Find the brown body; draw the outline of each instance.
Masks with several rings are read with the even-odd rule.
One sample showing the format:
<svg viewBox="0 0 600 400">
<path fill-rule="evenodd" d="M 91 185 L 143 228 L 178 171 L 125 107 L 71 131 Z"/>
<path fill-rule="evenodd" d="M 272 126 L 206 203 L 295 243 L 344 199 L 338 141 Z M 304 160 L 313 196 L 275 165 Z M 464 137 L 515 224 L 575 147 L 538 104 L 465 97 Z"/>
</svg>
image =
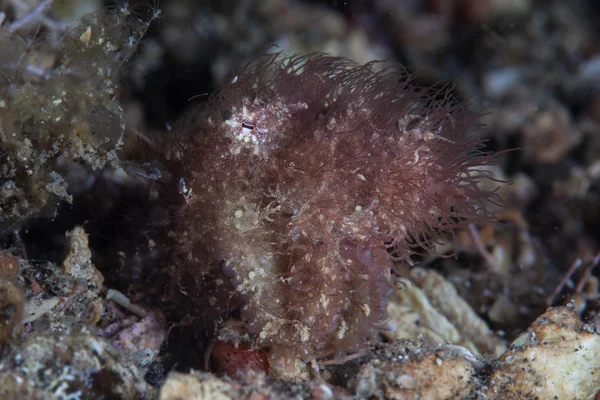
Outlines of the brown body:
<svg viewBox="0 0 600 400">
<path fill-rule="evenodd" d="M 225 79 L 221 91 L 212 96 L 207 116 L 187 129 L 193 140 L 182 157 L 188 171 L 184 179 L 186 201 L 177 217 L 176 230 L 183 239 L 176 255 L 182 278 L 177 282 L 187 293 L 198 290 L 197 282 L 219 284 L 222 274 L 230 276 L 241 301 L 241 316 L 257 345 L 270 350 L 271 363 L 285 365 L 295 361 L 343 355 L 360 350 L 385 316 L 385 306 L 391 286 L 390 277 L 392 258 L 407 259 L 419 248 L 429 248 L 435 239 L 470 220 L 490 218 L 482 202 L 494 194 L 478 190 L 477 183 L 483 174 L 475 168 L 488 162 L 488 158 L 469 155 L 480 144 L 468 137 L 475 116 L 465 111 L 447 92 L 415 88 L 408 74 L 374 70 L 375 64 L 360 66 L 347 59 L 319 55 L 287 58 L 268 54 L 249 63 Z"/>
</svg>

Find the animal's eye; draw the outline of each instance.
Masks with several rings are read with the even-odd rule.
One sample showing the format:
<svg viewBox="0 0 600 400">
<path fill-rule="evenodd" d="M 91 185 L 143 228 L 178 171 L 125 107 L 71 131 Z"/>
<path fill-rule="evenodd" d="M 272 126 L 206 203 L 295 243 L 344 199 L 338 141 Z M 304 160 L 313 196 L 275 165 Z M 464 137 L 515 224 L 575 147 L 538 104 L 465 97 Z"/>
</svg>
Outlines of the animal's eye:
<svg viewBox="0 0 600 400">
<path fill-rule="evenodd" d="M 251 124 L 249 124 L 242 122 L 242 128 L 247 129 L 251 131 L 253 131 L 255 128 L 255 126 Z"/>
<path fill-rule="evenodd" d="M 232 116 L 232 112 L 229 110 L 222 110 L 221 113 L 221 118 L 225 121 L 229 120 Z"/>
<path fill-rule="evenodd" d="M 411 120 L 406 125 L 405 130 L 407 131 L 411 131 L 417 127 L 421 122 L 421 118 L 420 117 L 416 117 Z"/>
</svg>

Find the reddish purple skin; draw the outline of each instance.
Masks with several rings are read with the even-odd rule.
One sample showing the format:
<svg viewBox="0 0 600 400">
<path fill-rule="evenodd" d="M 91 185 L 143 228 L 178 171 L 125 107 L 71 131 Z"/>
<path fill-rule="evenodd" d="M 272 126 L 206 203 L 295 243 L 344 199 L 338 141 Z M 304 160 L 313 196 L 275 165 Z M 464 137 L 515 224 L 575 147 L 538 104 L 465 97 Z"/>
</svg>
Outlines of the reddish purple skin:
<svg viewBox="0 0 600 400">
<path fill-rule="evenodd" d="M 375 62 L 362 66 L 343 58 L 316 55 L 286 58 L 265 54 L 225 78 L 222 89 L 211 98 L 207 115 L 187 129 L 195 139 L 183 155 L 189 171 L 184 180 L 191 192 L 179 214 L 178 230 L 185 235 L 178 253 L 184 275 L 200 283 L 224 271 L 233 276 L 233 283 L 242 300 L 241 314 L 258 346 L 269 348 L 271 365 L 288 365 L 298 358 L 304 361 L 328 357 L 340 357 L 363 348 L 367 339 L 377 334 L 390 290 L 391 251 L 397 259 L 405 260 L 418 251 L 431 248 L 435 240 L 470 222 L 492 218 L 483 204 L 495 194 L 481 191 L 476 184 L 484 175 L 475 168 L 489 163 L 489 157 L 469 154 L 481 144 L 470 136 L 476 115 L 468 112 L 448 92 L 415 88 L 406 72 L 377 71 Z M 187 292 L 200 290 L 188 278 L 178 281 Z"/>
<path fill-rule="evenodd" d="M 241 343 L 237 345 L 224 341 L 217 340 L 212 349 L 211 358 L 213 362 L 214 372 L 219 376 L 228 376 L 234 378 L 239 374 L 251 371 L 263 372 L 269 374 L 269 364 L 265 352 L 253 349 L 249 346 Z"/>
</svg>

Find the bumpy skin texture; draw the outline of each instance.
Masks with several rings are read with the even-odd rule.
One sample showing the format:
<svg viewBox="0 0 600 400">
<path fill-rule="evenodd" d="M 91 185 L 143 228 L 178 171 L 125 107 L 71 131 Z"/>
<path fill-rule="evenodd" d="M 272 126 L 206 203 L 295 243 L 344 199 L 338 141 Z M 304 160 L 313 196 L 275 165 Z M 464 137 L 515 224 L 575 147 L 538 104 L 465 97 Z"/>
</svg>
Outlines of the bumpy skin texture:
<svg viewBox="0 0 600 400">
<path fill-rule="evenodd" d="M 230 276 L 242 300 L 241 315 L 259 347 L 269 348 L 271 366 L 328 357 L 337 357 L 360 350 L 385 316 L 385 306 L 390 289 L 391 256 L 407 260 L 417 249 L 430 248 L 436 239 L 471 220 L 490 218 L 482 203 L 495 194 L 478 190 L 477 183 L 483 174 L 476 167 L 488 163 L 488 157 L 472 153 L 480 144 L 467 136 L 475 118 L 453 99 L 447 90 L 436 91 L 414 87 L 409 74 L 374 70 L 375 63 L 360 66 L 347 59 L 318 55 L 284 58 L 279 55 L 265 55 L 250 62 L 226 78 L 222 87 L 210 100 L 208 114 L 187 128 L 194 141 L 187 147 L 183 160 L 187 164 L 186 201 L 178 216 L 178 232 L 186 234 L 178 253 L 184 277 L 195 276 L 195 282 L 210 281 L 213 273 L 223 271 Z M 177 282 L 185 293 L 197 291 L 187 277 Z"/>
</svg>

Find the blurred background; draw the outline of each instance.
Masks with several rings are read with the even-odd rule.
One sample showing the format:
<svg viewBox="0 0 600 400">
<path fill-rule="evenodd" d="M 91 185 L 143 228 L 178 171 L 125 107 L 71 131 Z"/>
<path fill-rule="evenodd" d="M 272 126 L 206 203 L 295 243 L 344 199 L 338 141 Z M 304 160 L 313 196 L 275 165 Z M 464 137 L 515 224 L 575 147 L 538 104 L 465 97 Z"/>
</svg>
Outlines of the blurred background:
<svg viewBox="0 0 600 400">
<path fill-rule="evenodd" d="M 0 246 L 21 260 L 20 284 L 28 288 L 25 295 L 28 300 L 37 295 L 35 283 L 45 288 L 41 300 L 68 295 L 52 286 L 48 266 L 62 263 L 67 233 L 82 225 L 88 236 L 92 263 L 103 276 L 104 288 L 115 288 L 160 313 L 160 336 L 150 347 L 160 351 L 168 324 L 175 322 L 163 308 L 162 290 L 168 271 L 168 244 L 169 202 L 156 187 L 174 177 L 138 145 L 142 140 L 155 150 L 180 119 L 205 103 L 227 72 L 249 58 L 266 51 L 293 53 L 322 52 L 347 57 L 361 63 L 380 59 L 393 68 L 400 64 L 414 73 L 417 84 L 428 86 L 454 84 L 453 93 L 480 114 L 478 135 L 488 140 L 488 149 L 500 153 L 493 177 L 512 184 L 501 184 L 499 191 L 510 207 L 499 209 L 500 224 L 473 227 L 439 246 L 440 254 L 457 253 L 457 258 L 423 257 L 420 265 L 440 273 L 501 340 L 513 340 L 550 305 L 570 304 L 586 322 L 600 329 L 599 267 L 600 229 L 600 2 L 580 0 L 303 0 L 181 0 L 104 2 L 99 0 L 0 0 L 0 188 Z M 179 335 L 180 344 L 163 351 L 166 367 L 200 365 L 210 339 Z M 106 311 L 97 326 L 105 335 L 118 318 Z M 51 327 L 69 330 L 64 320 L 27 328 L 41 333 Z M 505 347 L 496 343 L 475 350 L 500 354 Z M 195 346 L 197 353 L 192 360 L 185 359 L 188 346 Z M 103 9 L 101 19 L 83 15 Z M 499 185 L 493 180 L 482 185 Z"/>
</svg>

